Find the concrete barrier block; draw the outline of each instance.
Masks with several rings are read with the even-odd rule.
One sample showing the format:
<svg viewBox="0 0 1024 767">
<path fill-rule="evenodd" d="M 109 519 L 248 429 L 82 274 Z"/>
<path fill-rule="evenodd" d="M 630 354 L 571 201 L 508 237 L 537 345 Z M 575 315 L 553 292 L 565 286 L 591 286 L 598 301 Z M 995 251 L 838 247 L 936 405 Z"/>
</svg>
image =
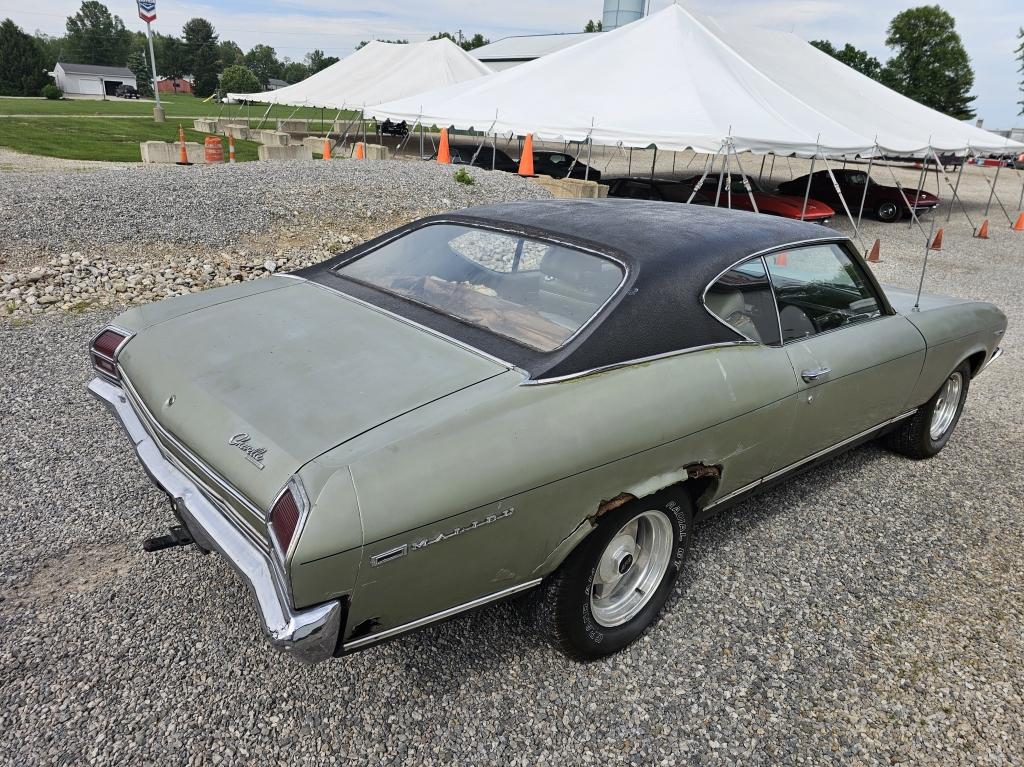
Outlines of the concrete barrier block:
<svg viewBox="0 0 1024 767">
<path fill-rule="evenodd" d="M 312 160 L 312 151 L 306 146 L 301 144 L 291 145 L 275 145 L 261 144 L 258 148 L 258 156 L 259 160 Z"/>
<path fill-rule="evenodd" d="M 308 136 L 303 139 L 303 145 L 307 148 L 314 154 L 322 154 L 323 150 L 324 138 L 317 136 Z M 334 138 L 329 139 L 332 153 L 337 149 L 338 139 Z"/>
<path fill-rule="evenodd" d="M 178 162 L 180 155 L 180 144 L 173 142 L 148 141 L 140 143 L 141 158 L 143 163 L 149 163 L 172 164 Z M 205 164 L 205 149 L 203 145 L 193 142 L 186 142 L 186 151 L 189 162 L 196 164 Z"/>
<path fill-rule="evenodd" d="M 549 191 L 553 196 L 561 198 L 601 198 L 607 196 L 608 187 L 593 181 L 571 178 L 556 179 L 549 176 L 541 175 L 531 179 L 536 183 Z"/>
<path fill-rule="evenodd" d="M 369 160 L 386 160 L 391 159 L 392 153 L 388 147 L 376 144 L 367 143 L 365 146 L 365 158 Z"/>
<path fill-rule="evenodd" d="M 218 129 L 217 121 L 209 119 L 195 119 L 193 122 L 194 130 L 205 133 L 215 133 Z"/>
<path fill-rule="evenodd" d="M 222 132 L 229 127 L 249 128 L 249 121 L 244 118 L 222 118 L 216 118 L 217 131 Z"/>
<path fill-rule="evenodd" d="M 252 138 L 262 144 L 273 146 L 289 146 L 289 135 L 283 132 L 270 130 L 262 130 L 251 134 Z"/>
<path fill-rule="evenodd" d="M 238 140 L 250 140 L 251 132 L 248 127 L 229 125 L 223 128 L 223 134 L 226 136 L 230 136 Z"/>
<path fill-rule="evenodd" d="M 281 132 L 292 133 L 309 133 L 309 119 L 277 119 L 277 130 Z"/>
</svg>

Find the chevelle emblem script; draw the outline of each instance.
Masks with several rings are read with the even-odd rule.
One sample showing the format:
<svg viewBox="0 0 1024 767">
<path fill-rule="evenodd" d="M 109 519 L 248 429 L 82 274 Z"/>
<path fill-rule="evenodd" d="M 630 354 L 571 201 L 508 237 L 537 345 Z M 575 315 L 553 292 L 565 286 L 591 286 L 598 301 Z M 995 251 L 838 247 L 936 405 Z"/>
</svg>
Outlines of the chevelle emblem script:
<svg viewBox="0 0 1024 767">
<path fill-rule="evenodd" d="M 515 510 L 513 506 L 504 510 L 472 522 L 465 526 L 456 527 L 450 531 L 442 532 L 428 538 L 424 538 L 381 553 L 371 557 L 371 565 L 375 567 L 406 555 L 410 550 L 416 551 L 488 525 L 511 516 Z"/>
<path fill-rule="evenodd" d="M 268 449 L 264 448 L 258 448 L 250 444 L 250 436 L 246 433 L 240 433 L 231 437 L 228 443 L 231 446 L 236 447 L 244 453 L 246 459 L 260 470 L 264 469 L 263 459 Z"/>
</svg>

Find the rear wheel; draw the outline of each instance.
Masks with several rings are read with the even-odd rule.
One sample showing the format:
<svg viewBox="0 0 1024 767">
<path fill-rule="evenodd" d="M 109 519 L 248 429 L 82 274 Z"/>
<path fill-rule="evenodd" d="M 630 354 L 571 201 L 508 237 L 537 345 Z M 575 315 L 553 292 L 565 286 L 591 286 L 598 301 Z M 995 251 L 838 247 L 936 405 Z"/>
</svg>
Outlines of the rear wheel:
<svg viewBox="0 0 1024 767">
<path fill-rule="evenodd" d="M 877 207 L 875 212 L 877 217 L 880 221 L 888 223 L 897 221 L 901 216 L 901 210 L 899 206 L 896 202 L 888 201 L 883 201 Z"/>
<path fill-rule="evenodd" d="M 951 436 L 960 418 L 969 388 L 971 367 L 965 362 L 952 372 L 932 398 L 895 431 L 888 436 L 887 441 L 890 448 L 911 458 L 918 459 L 930 458 L 942 450 Z"/>
<path fill-rule="evenodd" d="M 539 609 L 544 630 L 558 647 L 572 657 L 583 660 L 598 658 L 621 650 L 640 636 L 656 620 L 669 596 L 687 554 L 692 533 L 692 513 L 690 500 L 684 490 L 665 491 L 616 509 L 602 518 L 598 527 L 570 556 L 547 582 Z"/>
</svg>

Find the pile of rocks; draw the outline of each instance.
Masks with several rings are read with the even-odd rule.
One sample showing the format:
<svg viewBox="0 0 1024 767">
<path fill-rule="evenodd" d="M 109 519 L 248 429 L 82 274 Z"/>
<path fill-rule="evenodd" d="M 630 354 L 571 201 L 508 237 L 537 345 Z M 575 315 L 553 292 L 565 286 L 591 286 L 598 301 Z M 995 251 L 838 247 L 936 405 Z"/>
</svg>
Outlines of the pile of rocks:
<svg viewBox="0 0 1024 767">
<path fill-rule="evenodd" d="M 242 250 L 222 251 L 209 258 L 191 257 L 171 258 L 165 262 L 118 263 L 100 258 L 93 258 L 76 251 L 51 258 L 47 264 L 17 273 L 3 274 L 0 278 L 0 314 L 17 318 L 52 311 L 79 311 L 102 306 L 139 304 L 237 282 L 258 279 L 279 271 L 289 271 L 316 263 L 331 255 L 328 251 L 304 248 L 280 251 L 272 258 Z M 355 244 L 356 239 L 346 235 L 340 239 L 344 248 Z"/>
</svg>

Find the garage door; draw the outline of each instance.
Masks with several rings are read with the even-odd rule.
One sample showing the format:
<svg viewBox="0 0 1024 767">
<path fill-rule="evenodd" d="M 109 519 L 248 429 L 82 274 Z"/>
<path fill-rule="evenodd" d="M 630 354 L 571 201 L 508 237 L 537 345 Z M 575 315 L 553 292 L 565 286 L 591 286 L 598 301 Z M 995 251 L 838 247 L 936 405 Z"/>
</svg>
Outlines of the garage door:
<svg viewBox="0 0 1024 767">
<path fill-rule="evenodd" d="M 78 78 L 79 88 L 79 93 L 89 95 L 103 95 L 104 93 L 103 87 L 101 81 L 97 79 Z"/>
</svg>

